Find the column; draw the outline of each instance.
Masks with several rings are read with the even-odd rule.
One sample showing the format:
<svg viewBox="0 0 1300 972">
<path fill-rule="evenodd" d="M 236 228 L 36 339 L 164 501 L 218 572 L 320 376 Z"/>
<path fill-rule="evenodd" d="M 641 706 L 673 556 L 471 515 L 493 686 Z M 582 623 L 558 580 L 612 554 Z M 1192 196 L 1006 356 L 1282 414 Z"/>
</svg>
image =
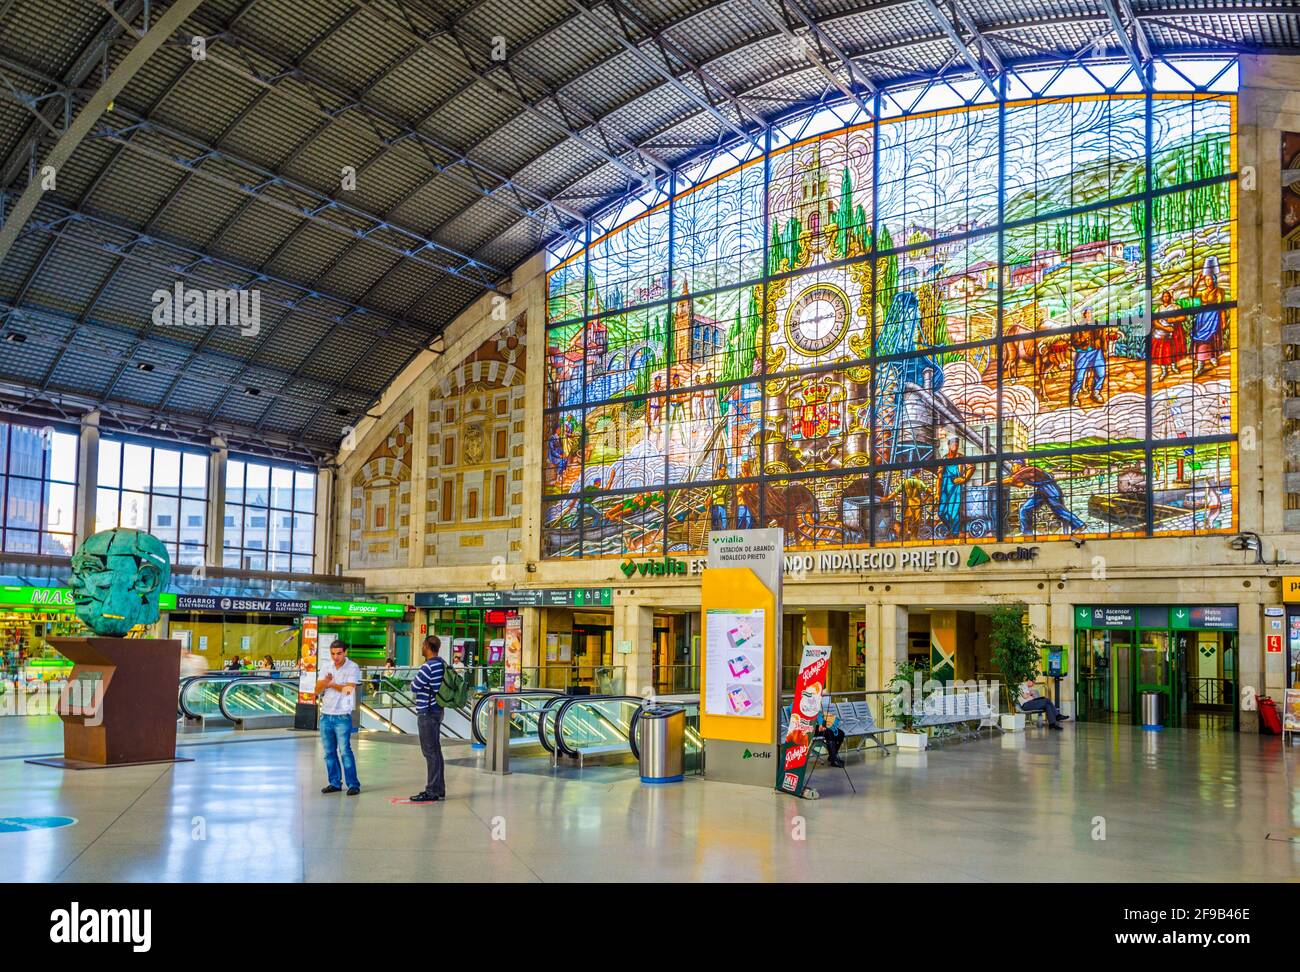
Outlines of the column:
<svg viewBox="0 0 1300 972">
<path fill-rule="evenodd" d="M 206 565 L 219 567 L 223 565 L 224 529 L 228 451 L 227 443 L 220 437 L 213 437 L 210 444 L 208 467 L 208 509 L 206 539 L 207 550 L 205 560 Z"/>
<path fill-rule="evenodd" d="M 867 691 L 885 690 L 897 667 L 907 661 L 908 616 L 906 607 L 895 604 L 876 604 L 868 603 L 866 607 L 867 626 L 864 649 L 865 659 L 865 683 Z"/>
<path fill-rule="evenodd" d="M 1261 629 L 1262 607 L 1254 603 L 1241 603 L 1238 609 L 1239 624 L 1238 640 L 1239 684 L 1241 688 L 1249 686 L 1254 688 L 1258 698 L 1270 693 L 1280 702 L 1285 681 L 1284 653 L 1275 655 L 1276 663 L 1266 668 L 1264 646 Z M 1257 710 L 1240 712 L 1239 729 L 1241 733 L 1259 733 L 1258 714 Z M 1240 706 L 1240 687 L 1234 705 Z"/>
<path fill-rule="evenodd" d="M 542 663 L 543 627 L 544 612 L 537 608 L 520 608 L 522 625 L 521 665 L 523 673 L 523 688 L 539 687 L 541 682 L 539 669 Z"/>
<path fill-rule="evenodd" d="M 630 643 L 631 653 L 616 655 L 625 668 L 625 693 L 629 695 L 642 695 L 653 690 L 653 669 L 654 655 L 653 632 L 653 608 L 631 601 L 616 601 L 614 608 L 614 630 L 613 635 L 616 653 L 622 643 Z"/>
<path fill-rule="evenodd" d="M 333 573 L 331 566 L 335 559 L 336 536 L 331 518 L 334 490 L 334 476 L 326 470 L 319 470 L 316 475 L 315 525 L 313 563 L 313 574 L 328 574 Z"/>
<path fill-rule="evenodd" d="M 78 448 L 78 475 L 75 523 L 74 549 L 95 532 L 98 473 L 99 432 L 100 412 L 91 410 L 81 417 Z"/>
</svg>

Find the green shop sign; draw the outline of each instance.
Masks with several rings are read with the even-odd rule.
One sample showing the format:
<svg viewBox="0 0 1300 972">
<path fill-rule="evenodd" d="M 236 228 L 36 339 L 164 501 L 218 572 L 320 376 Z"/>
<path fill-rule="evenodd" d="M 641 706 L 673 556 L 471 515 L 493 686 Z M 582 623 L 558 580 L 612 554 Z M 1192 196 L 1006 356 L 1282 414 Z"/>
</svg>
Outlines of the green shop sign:
<svg viewBox="0 0 1300 972">
<path fill-rule="evenodd" d="M 307 613 L 314 616 L 365 618 L 403 618 L 407 610 L 405 605 L 382 602 L 360 602 L 312 600 Z"/>
<path fill-rule="evenodd" d="M 13 608 L 24 610 L 32 610 L 47 609 L 59 611 L 72 611 L 75 607 L 70 589 L 64 588 L 47 588 L 24 586 L 0 586 L 0 607 Z"/>
</svg>

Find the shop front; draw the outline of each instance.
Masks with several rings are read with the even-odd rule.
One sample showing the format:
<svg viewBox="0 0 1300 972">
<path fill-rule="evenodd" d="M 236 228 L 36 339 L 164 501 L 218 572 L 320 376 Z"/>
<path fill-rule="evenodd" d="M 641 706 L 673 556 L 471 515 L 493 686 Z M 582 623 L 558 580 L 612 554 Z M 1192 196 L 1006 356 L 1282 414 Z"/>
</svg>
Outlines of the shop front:
<svg viewBox="0 0 1300 972">
<path fill-rule="evenodd" d="M 1077 718 L 1086 721 L 1114 721 L 1132 725 L 1140 722 L 1140 700 L 1145 693 L 1158 695 L 1163 726 L 1200 726 L 1233 730 L 1237 729 L 1238 657 L 1238 607 L 1234 605 L 1076 605 L 1074 609 L 1075 696 Z"/>
<path fill-rule="evenodd" d="M 0 586 L 0 666 L 4 683 L 13 684 L 20 679 L 30 682 L 34 680 L 47 681 L 63 677 L 72 667 L 72 663 L 57 653 L 47 640 L 52 637 L 72 637 L 90 634 L 75 615 L 71 592 L 65 588 L 21 586 Z"/>
<path fill-rule="evenodd" d="M 164 594 L 161 599 L 166 636 L 180 641 L 185 649 L 205 658 L 209 670 L 262 668 L 295 669 L 299 662 L 302 619 L 305 615 L 318 617 L 321 640 L 346 644 L 350 657 L 362 666 L 382 665 L 392 649 L 394 638 L 393 625 L 406 615 L 405 605 L 376 602 L 263 598 L 214 595 Z"/>
<path fill-rule="evenodd" d="M 520 687 L 538 687 L 580 694 L 623 694 L 625 679 L 615 638 L 611 588 L 542 588 L 499 591 L 419 592 L 413 598 L 420 615 L 421 634 L 438 635 L 448 659 L 471 670 L 475 685 L 488 690 L 505 684 L 507 647 L 514 636 L 523 644 L 537 643 L 539 649 L 521 663 Z M 537 631 L 528 631 L 526 614 L 536 619 Z"/>
</svg>

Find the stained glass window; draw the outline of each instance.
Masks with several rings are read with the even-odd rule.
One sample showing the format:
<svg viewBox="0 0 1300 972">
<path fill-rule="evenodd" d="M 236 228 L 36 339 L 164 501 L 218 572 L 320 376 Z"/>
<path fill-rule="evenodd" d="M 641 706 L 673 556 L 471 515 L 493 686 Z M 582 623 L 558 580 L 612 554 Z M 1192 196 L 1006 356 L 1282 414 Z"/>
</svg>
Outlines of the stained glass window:
<svg viewBox="0 0 1300 972">
<path fill-rule="evenodd" d="M 1231 530 L 1236 522 L 1235 327 L 1236 304 L 1235 97 L 1229 94 L 1138 93 L 1026 99 L 889 117 L 800 139 L 699 184 L 596 241 L 550 273 L 546 378 L 544 552 L 549 558 L 698 553 L 709 529 L 783 526 L 789 549 L 1075 537 L 1144 536 Z"/>
</svg>

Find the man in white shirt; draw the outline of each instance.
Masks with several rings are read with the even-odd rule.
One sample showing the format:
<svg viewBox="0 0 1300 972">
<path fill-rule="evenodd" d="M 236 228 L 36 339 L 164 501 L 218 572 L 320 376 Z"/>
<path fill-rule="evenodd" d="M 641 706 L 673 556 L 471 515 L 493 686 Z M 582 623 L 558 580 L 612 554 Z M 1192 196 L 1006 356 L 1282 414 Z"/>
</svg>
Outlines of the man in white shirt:
<svg viewBox="0 0 1300 972">
<path fill-rule="evenodd" d="M 1045 712 L 1048 728 L 1054 730 L 1061 730 L 1059 723 L 1069 717 L 1059 713 L 1055 704 L 1045 697 L 1041 696 L 1035 683 L 1031 682 L 1023 682 L 1020 687 L 1018 702 L 1021 710 L 1026 713 L 1041 710 Z"/>
<path fill-rule="evenodd" d="M 320 791 L 325 794 L 339 792 L 346 776 L 347 795 L 352 796 L 360 794 L 360 789 L 355 760 L 350 744 L 352 729 L 352 714 L 356 705 L 356 692 L 361 679 L 360 670 L 356 663 L 347 658 L 347 647 L 337 642 L 330 647 L 330 661 L 321 665 L 316 687 L 321 702 L 320 731 L 324 746 L 328 785 Z M 342 752 L 341 771 L 339 755 L 340 748 Z"/>
</svg>

